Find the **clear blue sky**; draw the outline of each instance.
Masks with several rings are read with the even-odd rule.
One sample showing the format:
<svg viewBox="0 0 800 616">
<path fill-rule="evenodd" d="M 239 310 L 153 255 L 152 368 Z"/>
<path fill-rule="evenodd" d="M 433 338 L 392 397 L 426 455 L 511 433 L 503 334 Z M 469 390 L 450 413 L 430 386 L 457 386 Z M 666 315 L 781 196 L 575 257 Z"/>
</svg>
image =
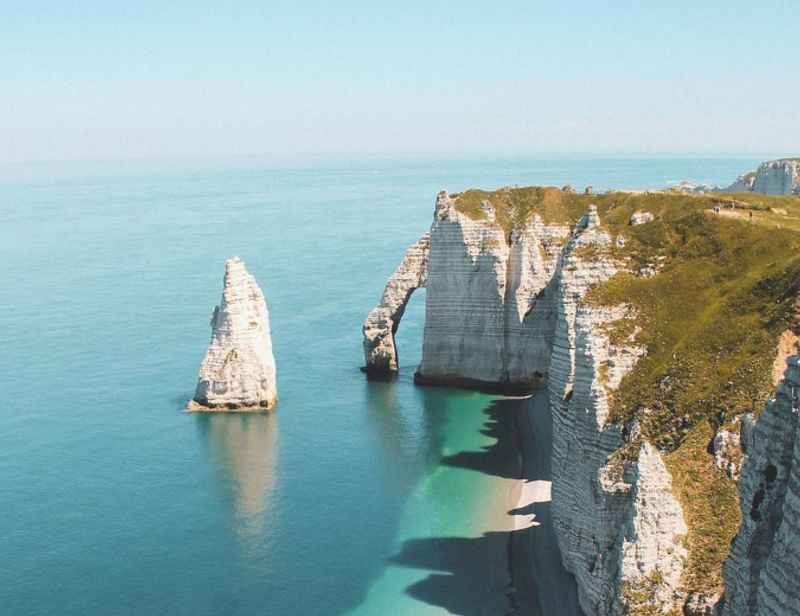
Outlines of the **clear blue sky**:
<svg viewBox="0 0 800 616">
<path fill-rule="evenodd" d="M 800 154 L 800 13 L 796 2 L 775 0 L 611 1 L 378 2 L 334 1 L 150 2 L 0 0 L 0 161 L 199 156 L 393 153 L 530 154 Z"/>
</svg>

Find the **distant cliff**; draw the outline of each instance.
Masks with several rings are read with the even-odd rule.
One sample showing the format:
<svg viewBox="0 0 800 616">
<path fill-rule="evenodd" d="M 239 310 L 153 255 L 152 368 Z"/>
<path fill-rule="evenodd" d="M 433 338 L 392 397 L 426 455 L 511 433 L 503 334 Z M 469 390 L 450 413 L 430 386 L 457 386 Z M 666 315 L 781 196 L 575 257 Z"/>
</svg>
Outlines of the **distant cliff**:
<svg viewBox="0 0 800 616">
<path fill-rule="evenodd" d="M 800 195 L 800 158 L 788 158 L 764 162 L 760 165 L 757 170 L 743 174 L 731 185 L 724 189 L 725 192 L 752 192 L 771 195 Z"/>
<path fill-rule="evenodd" d="M 734 216 L 720 212 L 714 195 L 612 193 L 593 195 L 536 187 L 438 194 L 432 228 L 407 253 L 364 325 L 364 349 L 367 374 L 387 377 L 398 370 L 394 335 L 413 289 L 426 287 L 426 315 L 422 360 L 415 377 L 419 383 L 464 385 L 512 393 L 547 386 L 553 418 L 553 517 L 565 565 L 576 577 L 582 609 L 588 615 L 669 613 L 710 614 L 721 606 L 722 563 L 740 523 L 736 482 L 742 452 L 739 432 L 744 414 L 759 410 L 770 396 L 777 340 L 794 316 L 794 301 L 800 281 L 800 234 L 800 206 L 793 198 L 780 202 L 782 214 L 741 197 Z M 750 206 L 756 217 L 738 216 Z"/>
</svg>

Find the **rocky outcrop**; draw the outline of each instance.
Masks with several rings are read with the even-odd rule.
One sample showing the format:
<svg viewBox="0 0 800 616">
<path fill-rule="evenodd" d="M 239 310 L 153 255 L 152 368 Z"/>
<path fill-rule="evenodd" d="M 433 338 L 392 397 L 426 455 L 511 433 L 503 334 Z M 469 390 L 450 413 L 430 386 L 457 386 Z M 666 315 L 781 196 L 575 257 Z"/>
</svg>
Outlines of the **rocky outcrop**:
<svg viewBox="0 0 800 616">
<path fill-rule="evenodd" d="M 683 566 L 683 552 L 675 546 L 686 529 L 680 505 L 671 493 L 671 478 L 657 450 L 644 442 L 637 462 L 620 460 L 616 454 L 625 441 L 620 426 L 608 422 L 609 396 L 645 352 L 629 340 L 614 345 L 603 326 L 628 316 L 626 307 L 601 308 L 582 301 L 590 287 L 611 277 L 617 270 L 610 258 L 597 258 L 596 249 L 610 246 L 612 238 L 600 227 L 596 212 L 590 211 L 566 251 L 559 277 L 558 317 L 549 376 L 550 407 L 553 414 L 553 517 L 565 565 L 577 578 L 580 604 L 587 615 L 620 614 L 641 604 L 670 610 L 680 598 L 676 593 Z M 626 438 L 637 439 L 637 430 L 630 429 Z"/>
<path fill-rule="evenodd" d="M 721 610 L 720 599 L 720 593 L 699 592 L 690 594 L 684 606 L 683 611 L 684 616 L 718 616 Z"/>
<path fill-rule="evenodd" d="M 273 409 L 277 401 L 275 362 L 272 351 L 268 310 L 264 295 L 252 275 L 248 273 L 243 262 L 236 257 L 226 261 L 221 303 L 214 309 L 211 320 L 212 336 L 207 352 L 201 364 L 196 390 L 192 401 L 188 402 L 187 409 L 193 411 L 224 411 L 228 410 L 245 411 Z"/>
<path fill-rule="evenodd" d="M 597 306 L 586 300 L 591 287 L 614 276 L 622 267 L 611 256 L 621 242 L 604 229 L 594 205 L 575 226 L 545 221 L 536 213 L 507 231 L 499 221 L 499 213 L 488 199 L 468 215 L 458 208 L 458 195 L 439 193 L 425 261 L 421 244 L 411 248 L 388 284 L 380 305 L 370 313 L 364 328 L 364 349 L 368 366 L 396 369 L 396 353 L 392 337 L 412 288 L 426 286 L 426 314 L 422 361 L 415 377 L 421 383 L 469 385 L 506 391 L 528 390 L 546 382 L 553 417 L 552 506 L 554 524 L 565 567 L 576 576 L 581 606 L 587 616 L 611 616 L 641 605 L 664 612 L 684 603 L 678 590 L 686 555 L 681 543 L 686 527 L 680 505 L 671 492 L 671 478 L 658 450 L 644 441 L 634 425 L 625 431 L 609 420 L 611 395 L 645 352 L 630 338 L 612 341 L 607 326 L 617 320 L 635 318 L 627 305 Z M 627 443 L 639 450 L 638 460 L 623 460 L 618 451 Z"/>
<path fill-rule="evenodd" d="M 628 223 L 633 226 L 647 223 L 655 219 L 651 212 L 645 212 L 637 211 L 632 214 Z"/>
<path fill-rule="evenodd" d="M 563 225 L 547 225 L 536 215 L 524 226 L 506 233 L 496 220 L 496 214 L 488 200 L 482 203 L 485 219 L 470 218 L 456 209 L 454 197 L 440 192 L 431 229 L 423 355 L 416 377 L 418 382 L 429 384 L 469 384 L 500 388 L 509 391 L 532 389 L 548 370 L 549 350 L 554 328 L 554 276 L 563 243 L 570 229 Z"/>
<path fill-rule="evenodd" d="M 646 441 L 640 449 L 633 481 L 633 500 L 629 517 L 624 529 L 620 575 L 622 591 L 618 597 L 622 608 L 633 611 L 643 608 L 656 609 L 667 612 L 684 598 L 679 590 L 687 551 L 683 544 L 683 539 L 688 532 L 681 507 L 672 493 L 671 477 L 658 451 Z"/>
<path fill-rule="evenodd" d="M 702 194 L 702 193 L 718 191 L 719 190 L 719 186 L 703 183 L 698 183 L 682 180 L 672 187 L 670 188 L 673 190 L 684 193 L 697 193 Z"/>
<path fill-rule="evenodd" d="M 724 190 L 728 192 L 753 192 L 771 195 L 787 195 L 800 194 L 800 159 L 794 158 L 789 158 L 763 162 L 755 172 L 750 172 L 742 175 L 731 185 Z"/>
<path fill-rule="evenodd" d="M 469 217 L 456 208 L 456 196 L 442 191 L 437 198 L 434 220 L 429 233 L 408 251 L 403 262 L 387 284 L 381 303 L 368 316 L 363 329 L 366 372 L 376 374 L 397 371 L 397 356 L 393 336 L 411 292 L 421 286 L 426 286 L 426 316 L 422 360 L 415 378 L 419 383 L 472 385 L 508 391 L 531 390 L 547 372 L 555 323 L 555 273 L 564 243 L 570 233 L 569 226 L 545 223 L 536 215 L 524 226 L 507 233 L 496 219 L 496 213 L 488 200 L 482 204 L 483 218 Z"/>
<path fill-rule="evenodd" d="M 775 195 L 787 195 L 800 193 L 800 160 L 785 159 L 762 163 L 757 171 L 753 187 L 753 192 Z"/>
<path fill-rule="evenodd" d="M 796 356 L 788 359 L 785 373 L 774 398 L 769 402 L 754 427 L 743 428 L 742 437 L 747 455 L 739 483 L 742 524 L 724 566 L 725 590 L 723 614 L 727 616 L 787 616 L 800 613 L 800 543 L 800 439 L 797 434 L 800 384 L 800 360 Z"/>
<path fill-rule="evenodd" d="M 379 304 L 369 314 L 363 326 L 363 348 L 365 359 L 365 371 L 370 377 L 385 377 L 397 373 L 399 368 L 397 350 L 394 337 L 412 292 L 426 285 L 428 256 L 430 241 L 430 234 L 426 233 L 414 244 L 408 248 L 400 264 L 387 282 Z"/>
<path fill-rule="evenodd" d="M 730 479 L 738 480 L 741 467 L 742 455 L 742 448 L 740 435 L 738 431 L 730 429 L 721 428 L 716 433 L 711 445 L 712 452 L 714 456 L 716 466 L 727 474 Z"/>
<path fill-rule="evenodd" d="M 751 171 L 741 175 L 730 185 L 721 190 L 734 193 L 741 192 L 752 192 L 756 177 L 756 172 Z"/>
</svg>

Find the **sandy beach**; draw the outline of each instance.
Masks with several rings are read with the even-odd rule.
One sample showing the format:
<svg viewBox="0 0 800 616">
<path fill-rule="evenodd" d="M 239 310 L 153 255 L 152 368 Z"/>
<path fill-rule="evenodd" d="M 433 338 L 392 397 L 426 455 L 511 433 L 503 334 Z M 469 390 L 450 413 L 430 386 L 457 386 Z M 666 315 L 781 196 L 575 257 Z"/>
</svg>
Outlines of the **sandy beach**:
<svg viewBox="0 0 800 616">
<path fill-rule="evenodd" d="M 541 390 L 529 398 L 518 402 L 515 409 L 509 413 L 509 420 L 513 421 L 520 462 L 520 476 L 510 495 L 512 506 L 508 512 L 513 520 L 513 530 L 510 534 L 509 560 L 514 592 L 515 614 L 530 616 L 581 616 L 574 578 L 563 567 L 551 515 L 551 466 L 552 422 L 548 407 L 546 390 Z"/>
<path fill-rule="evenodd" d="M 445 463 L 480 472 L 493 478 L 492 489 L 484 495 L 487 504 L 484 521 L 478 523 L 484 535 L 476 539 L 463 540 L 457 545 L 441 544 L 441 553 L 460 564 L 455 568 L 456 577 L 463 580 L 461 595 L 471 595 L 469 601 L 459 601 L 454 598 L 438 603 L 447 606 L 449 612 L 468 615 L 499 614 L 526 616 L 581 616 L 574 578 L 563 567 L 551 516 L 551 461 L 552 426 L 546 391 L 542 390 L 532 396 L 503 398 L 494 401 L 486 411 L 489 417 L 484 433 L 496 439 L 494 444 L 481 451 L 465 451 L 445 459 Z"/>
</svg>

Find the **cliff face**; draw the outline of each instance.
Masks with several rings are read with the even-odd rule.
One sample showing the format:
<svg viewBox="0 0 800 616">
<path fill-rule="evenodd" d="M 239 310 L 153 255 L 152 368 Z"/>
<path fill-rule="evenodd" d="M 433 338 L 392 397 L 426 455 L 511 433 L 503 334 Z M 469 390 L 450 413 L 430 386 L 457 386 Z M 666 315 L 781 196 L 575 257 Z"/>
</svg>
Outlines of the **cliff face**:
<svg viewBox="0 0 800 616">
<path fill-rule="evenodd" d="M 457 210 L 455 197 L 442 191 L 437 198 L 434 221 L 428 234 L 408 250 L 403 261 L 388 282 L 380 303 L 369 315 L 364 325 L 365 370 L 372 375 L 391 374 L 398 370 L 394 334 L 413 289 L 426 286 L 426 317 L 422 360 L 415 377 L 420 383 L 478 385 L 510 391 L 532 389 L 547 371 L 556 316 L 554 276 L 563 244 L 570 232 L 569 225 L 545 224 L 537 215 L 521 228 L 507 231 L 496 220 L 495 211 L 488 202 L 481 205 L 486 218 L 475 219 Z"/>
<path fill-rule="evenodd" d="M 725 576 L 731 595 L 729 613 L 790 614 L 794 611 L 738 612 L 736 608 L 766 593 L 789 605 L 791 590 L 780 577 L 781 567 L 791 570 L 797 551 L 772 511 L 787 511 L 791 490 L 789 453 L 794 442 L 793 413 L 776 424 L 774 435 L 755 438 L 751 414 L 770 393 L 776 342 L 793 318 L 800 275 L 800 236 L 788 226 L 800 213 L 796 198 L 771 198 L 784 212 L 763 212 L 753 223 L 718 216 L 714 196 L 658 193 L 586 195 L 552 189 L 511 189 L 439 194 L 430 233 L 411 248 L 364 325 L 366 366 L 385 373 L 398 370 L 393 337 L 410 292 L 426 286 L 426 323 L 417 382 L 473 386 L 511 392 L 546 386 L 553 421 L 552 506 L 553 522 L 565 566 L 576 578 L 581 607 L 587 616 L 679 613 L 695 616 L 714 614 L 723 589 L 722 563 L 739 525 L 735 480 L 742 471 L 743 515 L 767 506 L 768 510 L 742 525 Z M 742 469 L 742 447 L 749 455 L 758 448 L 780 448 L 784 467 L 772 460 Z M 736 200 L 754 208 L 762 199 L 743 195 Z"/>
<path fill-rule="evenodd" d="M 186 409 L 193 411 L 262 410 L 273 408 L 277 401 L 275 366 L 271 342 L 268 311 L 264 295 L 252 275 L 247 271 L 243 262 L 237 258 L 226 260 L 223 292 L 220 304 L 214 309 L 211 321 L 212 334 L 209 346 L 200 368 L 195 394 Z"/>
<path fill-rule="evenodd" d="M 602 327 L 629 314 L 625 305 L 608 308 L 588 306 L 581 302 L 591 287 L 612 277 L 619 270 L 609 253 L 617 241 L 601 225 L 596 208 L 591 204 L 577 223 L 545 221 L 535 212 L 522 224 L 508 230 L 499 221 L 501 213 L 488 199 L 480 202 L 480 210 L 469 215 L 458 209 L 458 196 L 440 192 L 430 233 L 411 248 L 387 284 L 380 304 L 369 315 L 364 326 L 364 349 L 368 372 L 397 371 L 393 335 L 412 289 L 426 286 L 426 317 L 422 361 L 415 377 L 420 383 L 469 385 L 506 391 L 528 390 L 547 384 L 553 416 L 553 514 L 565 565 L 576 576 L 582 608 L 588 616 L 624 613 L 631 601 L 622 593 L 626 584 L 636 587 L 645 582 L 651 590 L 644 602 L 672 607 L 684 552 L 674 547 L 686 529 L 679 505 L 669 491 L 670 479 L 657 450 L 645 442 L 637 461 L 616 472 L 608 460 L 624 443 L 620 427 L 607 424 L 610 394 L 645 351 L 631 342 L 613 345 Z"/>
<path fill-rule="evenodd" d="M 762 163 L 756 171 L 743 174 L 732 185 L 725 189 L 728 192 L 752 192 L 771 195 L 787 195 L 800 194 L 800 159 L 780 159 Z"/>
<path fill-rule="evenodd" d="M 800 468 L 800 439 L 797 434 L 800 384 L 800 359 L 793 357 L 788 360 L 783 382 L 778 387 L 775 398 L 769 403 L 752 430 L 752 436 L 745 438 L 746 459 L 739 484 L 741 500 L 742 523 L 724 567 L 726 585 L 723 615 L 729 616 L 786 616 L 800 613 L 800 588 L 796 582 L 800 577 Z"/>
<path fill-rule="evenodd" d="M 545 223 L 535 214 L 522 228 L 507 231 L 498 224 L 494 208 L 487 201 L 482 204 L 486 219 L 475 220 L 457 210 L 454 197 L 441 192 L 437 199 L 434 222 L 431 226 L 423 358 L 416 375 L 417 382 L 432 384 L 482 384 L 508 390 L 530 390 L 547 371 L 555 316 L 555 290 L 553 281 L 563 242 L 570 232 L 568 226 Z"/>
<path fill-rule="evenodd" d="M 559 275 L 558 317 L 549 376 L 550 409 L 553 414 L 553 517 L 566 568 L 577 577 L 580 604 L 586 614 L 609 615 L 643 607 L 668 610 L 681 598 L 678 589 L 686 551 L 680 546 L 687 529 L 680 505 L 671 492 L 671 480 L 658 451 L 645 441 L 641 445 L 637 461 L 622 461 L 613 457 L 626 442 L 619 425 L 609 423 L 609 396 L 645 352 L 629 339 L 613 344 L 603 327 L 628 315 L 626 306 L 598 307 L 582 301 L 591 287 L 612 277 L 618 271 L 605 251 L 613 240 L 601 227 L 596 213 L 592 208 L 567 247 Z"/>
</svg>

